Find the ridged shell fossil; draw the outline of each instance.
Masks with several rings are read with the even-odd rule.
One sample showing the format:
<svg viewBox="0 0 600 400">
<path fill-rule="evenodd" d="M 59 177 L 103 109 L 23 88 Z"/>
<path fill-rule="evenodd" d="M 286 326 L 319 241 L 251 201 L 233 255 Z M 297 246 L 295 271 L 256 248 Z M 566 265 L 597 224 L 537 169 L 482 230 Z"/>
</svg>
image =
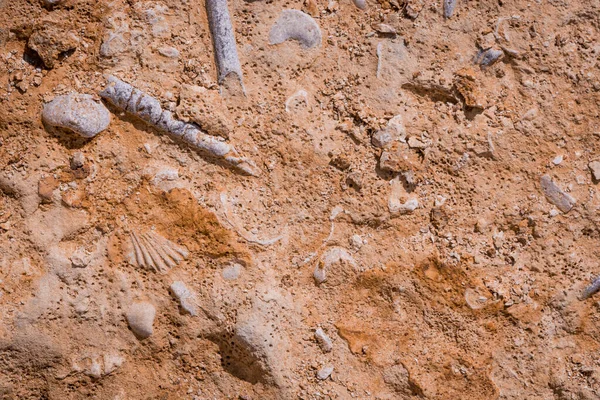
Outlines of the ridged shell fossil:
<svg viewBox="0 0 600 400">
<path fill-rule="evenodd" d="M 246 174 L 258 177 L 260 171 L 252 160 L 240 155 L 232 145 L 219 138 L 206 134 L 193 124 L 187 123 L 176 119 L 170 111 L 162 109 L 160 102 L 155 98 L 141 91 L 129 84 L 111 75 L 107 75 L 108 82 L 104 90 L 98 94 L 118 108 L 134 115 L 161 131 L 166 132 L 187 143 L 194 148 L 222 160 Z"/>
<path fill-rule="evenodd" d="M 189 256 L 189 252 L 185 248 L 180 246 L 157 234 L 156 232 L 150 231 L 141 234 L 134 230 L 130 232 L 131 248 L 130 263 L 136 266 L 162 273 L 166 273 Z"/>
</svg>

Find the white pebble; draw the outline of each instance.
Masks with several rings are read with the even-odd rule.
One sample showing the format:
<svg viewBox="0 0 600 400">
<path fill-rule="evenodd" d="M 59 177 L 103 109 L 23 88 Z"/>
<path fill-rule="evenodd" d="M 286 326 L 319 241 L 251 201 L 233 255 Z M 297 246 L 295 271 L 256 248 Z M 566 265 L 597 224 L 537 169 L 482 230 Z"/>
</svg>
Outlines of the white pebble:
<svg viewBox="0 0 600 400">
<path fill-rule="evenodd" d="M 184 312 L 189 314 L 193 316 L 197 315 L 196 300 L 194 295 L 186 286 L 184 282 L 180 281 L 174 281 L 170 287 L 171 291 L 180 304 L 181 308 Z"/>
<path fill-rule="evenodd" d="M 334 369 L 334 367 L 332 366 L 328 366 L 321 368 L 317 373 L 317 378 L 321 380 L 325 380 L 330 377 Z"/>
<path fill-rule="evenodd" d="M 155 306 L 147 302 L 139 302 L 131 305 L 126 314 L 127 321 L 131 329 L 136 335 L 142 339 L 149 337 L 153 332 L 153 324 L 156 312 Z"/>
<path fill-rule="evenodd" d="M 319 345 L 323 352 L 327 353 L 332 351 L 333 347 L 332 341 L 331 340 L 325 333 L 322 329 L 323 328 L 317 328 L 315 332 L 315 337 Z"/>
<path fill-rule="evenodd" d="M 563 156 L 561 155 L 559 155 L 555 157 L 552 162 L 553 162 L 554 165 L 558 165 L 562 163 L 563 159 Z"/>
</svg>

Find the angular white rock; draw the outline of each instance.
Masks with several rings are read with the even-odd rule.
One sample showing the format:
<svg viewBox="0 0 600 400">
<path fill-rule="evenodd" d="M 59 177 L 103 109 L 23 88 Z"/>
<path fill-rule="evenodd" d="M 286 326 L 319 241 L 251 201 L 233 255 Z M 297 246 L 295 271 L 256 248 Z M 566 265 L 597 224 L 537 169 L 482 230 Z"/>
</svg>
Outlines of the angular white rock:
<svg viewBox="0 0 600 400">
<path fill-rule="evenodd" d="M 147 302 L 139 302 L 131 305 L 127 311 L 126 318 L 131 329 L 136 335 L 142 339 L 146 338 L 152 335 L 153 331 L 153 324 L 156 312 L 155 306 Z"/>
<path fill-rule="evenodd" d="M 401 214 L 405 214 L 410 213 L 417 209 L 419 205 L 418 199 L 414 198 L 408 199 L 405 203 L 401 203 L 397 198 L 390 197 L 388 204 L 389 211 L 394 214 L 397 213 Z"/>
<path fill-rule="evenodd" d="M 107 128 L 110 123 L 110 113 L 106 107 L 101 103 L 95 101 L 91 95 L 74 93 L 56 97 L 50 102 L 44 105 L 42 116 L 43 121 L 48 125 L 67 129 L 76 133 L 85 138 L 91 138 Z"/>
<path fill-rule="evenodd" d="M 556 206 L 561 212 L 566 213 L 572 209 L 576 202 L 576 199 L 575 199 L 567 193 L 562 190 L 554 183 L 549 175 L 543 175 L 540 180 L 540 184 L 543 192 L 548 201 Z"/>
<path fill-rule="evenodd" d="M 172 293 L 179 303 L 183 311 L 193 316 L 197 316 L 196 299 L 194 295 L 186 286 L 184 282 L 180 281 L 176 281 L 171 284 L 170 288 Z"/>
<path fill-rule="evenodd" d="M 316 340 L 323 352 L 327 353 L 332 351 L 333 347 L 332 341 L 331 340 L 325 333 L 322 329 L 323 328 L 317 328 L 315 332 L 315 338 Z"/>
<path fill-rule="evenodd" d="M 317 372 L 317 378 L 320 380 L 325 380 L 330 377 L 334 369 L 334 367 L 332 366 L 326 366 L 322 368 Z"/>
<path fill-rule="evenodd" d="M 593 161 L 589 163 L 588 166 L 591 171 L 593 176 L 596 181 L 600 181 L 600 161 Z"/>
</svg>

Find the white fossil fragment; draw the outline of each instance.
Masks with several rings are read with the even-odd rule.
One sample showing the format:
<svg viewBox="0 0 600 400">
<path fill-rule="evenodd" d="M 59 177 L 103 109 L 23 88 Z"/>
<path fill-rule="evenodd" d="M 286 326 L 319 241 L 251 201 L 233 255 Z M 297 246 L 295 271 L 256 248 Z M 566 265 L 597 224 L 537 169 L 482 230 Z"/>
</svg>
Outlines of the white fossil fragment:
<svg viewBox="0 0 600 400">
<path fill-rule="evenodd" d="M 153 331 L 153 324 L 156 313 L 155 307 L 151 304 L 147 302 L 137 302 L 130 306 L 126 313 L 126 318 L 131 329 L 139 338 L 143 339 L 152 335 Z"/>
<path fill-rule="evenodd" d="M 279 44 L 289 40 L 295 40 L 299 42 L 303 48 L 312 48 L 321 44 L 321 32 L 319 27 L 315 20 L 310 15 L 298 10 L 283 10 L 280 16 L 271 29 L 269 36 L 269 44 Z"/>
<path fill-rule="evenodd" d="M 323 352 L 327 353 L 332 351 L 333 347 L 333 344 L 331 340 L 325 333 L 322 328 L 317 328 L 315 332 L 315 336 L 316 340 Z"/>
<path fill-rule="evenodd" d="M 176 281 L 171 284 L 170 289 L 173 295 L 179 302 L 182 310 L 186 313 L 192 316 L 196 316 L 197 314 L 196 299 L 193 293 L 186 286 L 184 282 L 180 281 Z"/>
<path fill-rule="evenodd" d="M 209 27 L 211 32 L 218 71 L 218 81 L 221 85 L 230 74 L 235 74 L 243 90 L 242 72 L 240 62 L 238 56 L 234 32 L 229 13 L 226 0 L 206 0 L 206 7 L 209 23 Z"/>
<path fill-rule="evenodd" d="M 287 99 L 285 103 L 285 112 L 289 113 L 302 107 L 308 107 L 308 93 L 304 89 L 300 89 Z"/>
<path fill-rule="evenodd" d="M 242 227 L 241 224 L 237 223 L 234 217 L 230 201 L 226 192 L 222 192 L 220 195 L 221 205 L 222 203 L 227 222 L 231 225 L 238 234 L 247 241 L 251 243 L 255 243 L 264 246 L 269 246 L 279 241 L 284 238 L 284 234 L 279 235 L 268 239 L 261 239 L 259 238 L 251 232 Z"/>
<path fill-rule="evenodd" d="M 549 175 L 543 175 L 540 180 L 542 191 L 548 201 L 557 207 L 564 213 L 566 213 L 570 211 L 576 203 L 576 199 L 561 189 L 554 183 Z"/>
<path fill-rule="evenodd" d="M 187 250 L 152 231 L 141 234 L 135 231 L 131 231 L 130 236 L 132 251 L 130 259 L 132 264 L 144 268 L 152 270 L 156 272 L 165 273 L 187 258 L 189 254 Z"/>
<path fill-rule="evenodd" d="M 234 147 L 221 139 L 207 134 L 200 130 L 196 125 L 177 120 L 170 111 L 162 109 L 160 102 L 156 99 L 146 94 L 127 83 L 113 76 L 107 76 L 108 83 L 104 90 L 100 92 L 100 96 L 119 108 L 133 114 L 159 130 L 166 132 L 188 144 L 194 148 L 222 160 L 241 171 L 252 176 L 257 176 L 261 173 L 252 160 L 240 155 Z"/>
</svg>

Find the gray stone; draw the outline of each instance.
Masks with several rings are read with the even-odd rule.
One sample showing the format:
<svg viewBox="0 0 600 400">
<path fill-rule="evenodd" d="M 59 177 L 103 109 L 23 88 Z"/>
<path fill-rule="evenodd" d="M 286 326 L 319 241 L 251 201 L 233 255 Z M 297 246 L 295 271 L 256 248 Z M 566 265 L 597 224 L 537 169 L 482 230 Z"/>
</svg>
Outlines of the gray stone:
<svg viewBox="0 0 600 400">
<path fill-rule="evenodd" d="M 379 130 L 372 135 L 371 141 L 372 145 L 379 148 L 383 148 L 388 146 L 394 139 L 391 133 L 386 129 L 381 129 L 383 130 Z"/>
<path fill-rule="evenodd" d="M 176 281 L 171 284 L 170 288 L 172 293 L 177 300 L 180 304 L 182 310 L 192 316 L 196 316 L 197 314 L 196 299 L 194 295 L 186 286 L 184 282 L 180 281 Z"/>
<path fill-rule="evenodd" d="M 325 380 L 330 377 L 334 369 L 334 367 L 332 366 L 326 366 L 322 368 L 317 372 L 317 378 L 320 380 Z"/>
<path fill-rule="evenodd" d="M 332 341 L 331 340 L 325 333 L 322 329 L 323 328 L 317 328 L 315 332 L 315 337 L 319 345 L 323 352 L 327 353 L 332 351 L 333 347 Z"/>
<path fill-rule="evenodd" d="M 565 213 L 569 212 L 573 207 L 577 201 L 573 197 L 566 193 L 562 190 L 554 183 L 549 175 L 543 175 L 540 180 L 542 191 L 549 202 L 555 205 L 561 211 Z"/>
<path fill-rule="evenodd" d="M 142 339 L 146 338 L 152 335 L 153 331 L 153 324 L 156 312 L 155 306 L 147 302 L 139 302 L 131 305 L 126 314 L 126 318 L 131 329 L 136 335 Z"/>
<path fill-rule="evenodd" d="M 588 164 L 588 166 L 590 169 L 592 173 L 593 178 L 597 181 L 600 181 L 600 161 L 593 161 Z"/>
<path fill-rule="evenodd" d="M 47 124 L 51 126 L 63 128 L 70 130 L 86 138 L 91 138 L 107 128 L 110 122 L 110 113 L 106 107 L 101 103 L 95 101 L 91 95 L 83 94 L 73 93 L 68 95 L 58 96 L 44 106 L 42 114 L 43 121 Z"/>
<path fill-rule="evenodd" d="M 78 151 L 73 154 L 73 155 L 70 161 L 70 165 L 71 169 L 75 170 L 83 167 L 85 162 L 85 158 L 82 152 Z"/>
<path fill-rule="evenodd" d="M 502 50 L 490 48 L 480 53 L 477 58 L 478 63 L 483 66 L 488 66 L 492 65 L 503 58 L 504 54 Z"/>
</svg>

